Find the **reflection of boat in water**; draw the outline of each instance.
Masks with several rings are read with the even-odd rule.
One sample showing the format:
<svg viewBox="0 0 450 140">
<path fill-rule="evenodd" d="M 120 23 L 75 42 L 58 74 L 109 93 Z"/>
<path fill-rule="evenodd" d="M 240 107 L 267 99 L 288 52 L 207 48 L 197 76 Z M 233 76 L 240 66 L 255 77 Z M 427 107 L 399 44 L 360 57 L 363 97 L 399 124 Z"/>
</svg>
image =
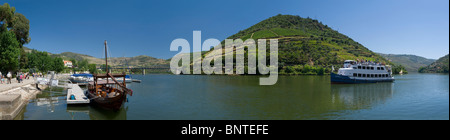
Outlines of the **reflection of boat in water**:
<svg viewBox="0 0 450 140">
<path fill-rule="evenodd" d="M 359 63 L 355 61 L 351 60 L 346 60 L 344 63 L 344 67 L 339 69 L 338 73 L 336 74 L 332 72 L 330 74 L 331 79 L 330 77 L 332 83 L 368 83 L 389 82 L 393 82 L 394 80 L 390 66 L 384 65 L 378 63 L 368 62 L 363 62 Z"/>
<path fill-rule="evenodd" d="M 96 120 L 126 120 L 127 118 L 127 112 L 128 108 L 126 107 L 120 109 L 116 111 L 105 110 L 94 106 L 84 106 L 77 105 L 73 106 L 67 106 L 67 108 L 66 112 L 68 112 L 73 120 L 85 119 Z M 89 116 L 88 117 L 87 119 L 85 115 Z"/>
<path fill-rule="evenodd" d="M 38 98 L 34 101 L 36 101 L 36 105 L 39 106 L 52 106 L 54 104 L 58 104 L 58 99 L 59 101 L 58 97 L 50 97 L 46 98 Z"/>
<path fill-rule="evenodd" d="M 62 100 L 59 98 L 63 95 L 60 90 L 56 89 L 55 90 L 57 91 L 52 91 L 51 89 L 53 88 L 49 88 L 45 90 L 40 94 L 36 95 L 36 98 L 33 100 L 32 101 L 36 106 L 41 107 L 47 108 L 48 113 L 49 112 L 53 112 L 55 111 L 55 107 L 62 103 L 58 100 Z"/>
<path fill-rule="evenodd" d="M 332 101 L 335 104 L 342 103 L 346 106 L 352 108 L 359 109 L 364 108 L 369 105 L 375 104 L 381 102 L 383 102 L 392 97 L 394 83 L 379 83 L 375 84 L 359 84 L 355 85 L 351 84 L 335 84 L 331 85 L 331 89 Z"/>
</svg>

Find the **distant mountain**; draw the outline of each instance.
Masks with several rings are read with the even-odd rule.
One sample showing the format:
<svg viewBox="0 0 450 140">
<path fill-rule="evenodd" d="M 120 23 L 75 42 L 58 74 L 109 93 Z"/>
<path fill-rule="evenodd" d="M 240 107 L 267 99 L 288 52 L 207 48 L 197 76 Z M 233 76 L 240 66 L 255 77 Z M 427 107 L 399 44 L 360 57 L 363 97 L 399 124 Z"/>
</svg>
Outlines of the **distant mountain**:
<svg viewBox="0 0 450 140">
<path fill-rule="evenodd" d="M 160 59 L 144 55 L 139 55 L 141 56 L 129 57 L 113 57 L 109 58 L 108 63 L 108 65 L 120 67 L 128 67 L 126 66 L 135 67 L 155 67 L 162 68 L 160 67 L 168 68 L 170 64 L 170 60 Z M 90 63 L 100 65 L 105 64 L 105 59 L 103 58 L 97 58 L 92 56 L 81 54 L 70 52 L 62 52 L 64 53 L 56 54 L 52 54 L 50 53 L 48 54 L 54 57 L 60 57 L 64 59 L 64 60 L 68 60 L 73 59 L 79 62 L 85 59 Z M 25 52 L 31 52 L 31 49 L 24 47 Z"/>
<path fill-rule="evenodd" d="M 327 73 L 332 66 L 337 67 L 342 66 L 345 60 L 366 60 L 380 62 L 396 66 L 385 58 L 370 50 L 347 36 L 336 31 L 319 21 L 314 19 L 291 15 L 276 15 L 260 22 L 248 28 L 228 37 L 228 39 L 241 39 L 244 41 L 250 38 L 255 39 L 278 39 L 279 43 L 278 48 L 279 54 L 278 54 L 280 74 L 311 74 L 318 73 L 320 68 L 324 68 Z M 245 56 L 248 56 L 248 51 L 244 48 Z M 212 50 L 203 55 L 204 56 L 212 51 Z M 224 41 L 222 41 L 222 46 L 224 46 Z"/>
<path fill-rule="evenodd" d="M 170 62 L 170 61 L 162 59 L 159 59 L 152 57 L 144 55 L 139 55 L 141 56 L 129 57 L 115 57 L 111 58 L 110 63 L 111 61 L 114 66 L 125 67 L 129 66 L 136 67 L 151 67 L 155 68 L 156 67 L 160 67 L 169 68 Z M 103 62 L 101 63 L 104 63 L 104 61 L 102 58 Z"/>
<path fill-rule="evenodd" d="M 429 65 L 435 61 L 437 60 L 433 59 L 428 59 L 420 56 L 404 54 L 386 54 L 378 53 L 378 54 L 392 62 L 396 64 L 399 64 L 405 67 L 406 70 L 410 72 L 418 72 L 418 71 L 420 67 L 424 67 Z"/>
<path fill-rule="evenodd" d="M 64 53 L 56 54 L 51 54 L 52 56 L 61 57 L 65 60 L 75 59 L 75 60 L 79 62 L 80 61 L 84 60 L 84 59 L 88 60 L 89 63 L 94 64 L 104 64 L 106 60 L 97 58 L 87 55 L 81 54 L 70 52 L 62 52 Z"/>
<path fill-rule="evenodd" d="M 431 64 L 425 67 L 423 67 L 419 68 L 419 72 L 424 73 L 449 73 L 449 54 L 448 54 L 445 56 L 440 58 Z"/>
</svg>

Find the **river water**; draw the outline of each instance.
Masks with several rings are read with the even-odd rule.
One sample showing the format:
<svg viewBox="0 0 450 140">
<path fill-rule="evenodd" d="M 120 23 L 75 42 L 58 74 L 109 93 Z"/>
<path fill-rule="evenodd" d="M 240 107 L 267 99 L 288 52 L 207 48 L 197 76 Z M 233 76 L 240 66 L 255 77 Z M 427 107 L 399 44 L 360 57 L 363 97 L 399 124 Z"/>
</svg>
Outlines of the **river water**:
<svg viewBox="0 0 450 140">
<path fill-rule="evenodd" d="M 143 83 L 133 83 L 126 85 L 134 91 L 133 96 L 128 96 L 128 101 L 120 111 L 115 112 L 87 105 L 83 106 L 67 106 L 65 98 L 65 93 L 55 92 L 54 89 L 45 91 L 30 102 L 16 119 L 35 120 L 45 120 L 49 119 L 56 120 L 85 120 L 89 119 L 96 120 L 109 120 L 113 119 L 126 120 L 247 120 L 273 120 L 326 119 L 438 119 L 449 120 L 449 74 L 418 74 L 396 75 L 396 81 L 392 83 L 360 84 L 330 84 L 330 76 L 279 76 L 277 84 L 272 86 L 259 86 L 259 76 L 236 76 L 178 75 L 133 75 L 133 78 L 140 79 Z"/>
</svg>

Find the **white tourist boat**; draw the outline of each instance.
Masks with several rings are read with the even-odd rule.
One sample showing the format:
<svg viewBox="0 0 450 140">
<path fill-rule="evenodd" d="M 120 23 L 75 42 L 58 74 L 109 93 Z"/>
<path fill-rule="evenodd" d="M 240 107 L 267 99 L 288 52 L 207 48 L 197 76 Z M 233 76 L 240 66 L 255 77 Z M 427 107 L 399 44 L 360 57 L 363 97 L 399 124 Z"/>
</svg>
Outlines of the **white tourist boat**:
<svg viewBox="0 0 450 140">
<path fill-rule="evenodd" d="M 392 71 L 390 66 L 388 65 L 384 65 L 379 63 L 367 62 L 362 62 L 360 63 L 353 60 L 346 60 L 344 63 L 343 68 L 339 69 L 337 74 L 331 72 L 331 82 L 334 83 L 367 83 L 388 82 L 392 82 L 396 79 L 392 76 Z"/>
</svg>

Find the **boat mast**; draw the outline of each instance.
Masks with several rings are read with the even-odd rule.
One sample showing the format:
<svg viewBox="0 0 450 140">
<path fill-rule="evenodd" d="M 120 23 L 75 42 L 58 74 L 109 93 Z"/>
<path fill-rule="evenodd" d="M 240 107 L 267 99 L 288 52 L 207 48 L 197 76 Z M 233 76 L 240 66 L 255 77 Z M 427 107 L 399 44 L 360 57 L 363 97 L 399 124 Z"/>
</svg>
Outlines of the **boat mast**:
<svg viewBox="0 0 450 140">
<path fill-rule="evenodd" d="M 107 42 L 106 39 L 104 43 L 105 45 L 105 54 L 106 68 L 106 74 L 107 76 L 109 72 L 108 67 L 107 54 Z M 107 83 L 110 83 L 108 81 L 108 77 L 107 79 L 106 77 Z"/>
</svg>

